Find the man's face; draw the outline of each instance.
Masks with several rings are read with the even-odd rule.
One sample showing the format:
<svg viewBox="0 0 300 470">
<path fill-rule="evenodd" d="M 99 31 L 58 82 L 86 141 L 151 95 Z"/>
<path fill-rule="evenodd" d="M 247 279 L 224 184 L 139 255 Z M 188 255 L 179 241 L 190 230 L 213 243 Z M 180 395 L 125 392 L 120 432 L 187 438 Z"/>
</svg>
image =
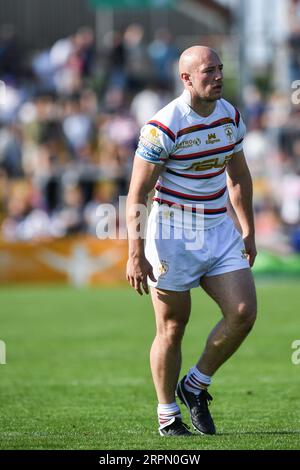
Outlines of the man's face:
<svg viewBox="0 0 300 470">
<path fill-rule="evenodd" d="M 195 67 L 190 75 L 193 87 L 195 92 L 200 99 L 207 101 L 214 101 L 220 99 L 222 95 L 223 67 L 218 56 L 214 53 L 210 53 L 203 57 Z"/>
</svg>

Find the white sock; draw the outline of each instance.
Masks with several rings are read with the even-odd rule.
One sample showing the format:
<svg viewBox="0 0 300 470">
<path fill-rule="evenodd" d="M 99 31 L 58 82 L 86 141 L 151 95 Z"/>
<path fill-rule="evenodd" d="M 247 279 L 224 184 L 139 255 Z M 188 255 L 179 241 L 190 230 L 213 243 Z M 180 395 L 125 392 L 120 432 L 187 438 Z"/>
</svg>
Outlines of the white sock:
<svg viewBox="0 0 300 470">
<path fill-rule="evenodd" d="M 206 390 L 207 388 L 211 383 L 211 377 L 202 373 L 198 370 L 196 366 L 193 366 L 189 371 L 186 378 L 184 383 L 185 387 L 188 391 L 193 393 L 197 395 L 201 393 L 202 390 Z"/>
<path fill-rule="evenodd" d="M 172 423 L 176 417 L 182 418 L 181 417 L 181 413 L 179 407 L 176 402 L 174 402 L 170 404 L 158 404 L 157 409 L 158 418 L 159 424 L 160 429 L 161 429 L 168 425 Z"/>
</svg>

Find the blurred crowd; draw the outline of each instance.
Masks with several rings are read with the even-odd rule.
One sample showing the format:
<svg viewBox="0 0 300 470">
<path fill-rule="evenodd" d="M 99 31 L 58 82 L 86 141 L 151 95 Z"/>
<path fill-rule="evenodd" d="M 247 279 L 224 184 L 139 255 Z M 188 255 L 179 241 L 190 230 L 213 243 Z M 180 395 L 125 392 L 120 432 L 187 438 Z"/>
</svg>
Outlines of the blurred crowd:
<svg viewBox="0 0 300 470">
<path fill-rule="evenodd" d="M 83 26 L 71 36 L 59 39 L 46 50 L 32 53 L 25 62 L 21 46 L 18 42 L 13 27 L 6 25 L 0 27 L 0 78 L 6 85 L 5 97 L 0 96 L 0 238 L 10 241 L 39 239 L 64 236 L 83 232 L 95 235 L 97 222 L 96 209 L 99 204 L 108 202 L 118 206 L 118 196 L 127 194 L 129 178 L 140 127 L 159 109 L 178 94 L 177 63 L 180 52 L 169 31 L 165 29 L 158 30 L 150 42 L 145 41 L 143 28 L 138 24 L 130 24 L 123 33 L 113 31 L 104 36 L 102 46 L 96 49 L 93 30 Z M 292 105 L 291 91 L 264 93 L 254 85 L 244 89 L 244 104 L 240 103 L 248 130 L 244 147 L 254 182 L 254 201 L 258 244 L 283 253 L 300 250 L 300 105 Z M 300 61 L 297 53 L 297 63 L 294 59 L 295 51 L 290 40 L 291 76 L 300 78 Z"/>
<path fill-rule="evenodd" d="M 1 237 L 7 240 L 25 240 L 52 236 L 59 237 L 84 231 L 96 235 L 96 208 L 100 203 L 109 202 L 118 205 L 118 195 L 126 195 L 133 156 L 137 143 L 140 126 L 171 98 L 174 87 L 174 65 L 178 58 L 178 52 L 168 31 L 162 29 L 157 32 L 152 42 L 145 44 L 143 28 L 138 24 L 130 24 L 123 35 L 116 31 L 106 34 L 101 50 L 96 53 L 94 34 L 90 28 L 81 28 L 72 36 L 60 39 L 47 50 L 34 53 L 26 65 L 21 59 L 21 49 L 11 28 L 3 27 L 0 33 L 0 79 L 6 83 L 6 95 L 0 106 L 0 199 Z"/>
</svg>

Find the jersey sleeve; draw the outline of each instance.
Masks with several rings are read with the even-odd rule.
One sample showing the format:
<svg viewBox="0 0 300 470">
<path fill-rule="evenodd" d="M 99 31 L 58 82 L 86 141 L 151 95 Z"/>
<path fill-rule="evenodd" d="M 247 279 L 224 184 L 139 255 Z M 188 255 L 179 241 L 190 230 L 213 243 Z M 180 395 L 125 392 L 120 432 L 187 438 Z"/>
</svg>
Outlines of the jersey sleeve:
<svg viewBox="0 0 300 470">
<path fill-rule="evenodd" d="M 153 164 L 164 165 L 172 151 L 175 140 L 175 136 L 169 128 L 157 121 L 149 121 L 141 130 L 138 146 L 135 155 Z"/>
<path fill-rule="evenodd" d="M 237 137 L 236 142 L 233 153 L 236 153 L 242 150 L 243 148 L 243 141 L 246 131 L 246 127 L 242 118 L 238 110 L 236 110 L 235 121 L 237 128 Z"/>
</svg>

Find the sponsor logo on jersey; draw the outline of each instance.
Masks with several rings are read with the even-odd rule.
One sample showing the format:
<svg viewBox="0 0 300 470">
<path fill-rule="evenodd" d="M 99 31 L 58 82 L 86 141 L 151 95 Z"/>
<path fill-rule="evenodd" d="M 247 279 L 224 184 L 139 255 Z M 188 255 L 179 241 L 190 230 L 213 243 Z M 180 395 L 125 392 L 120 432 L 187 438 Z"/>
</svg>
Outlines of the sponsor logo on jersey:
<svg viewBox="0 0 300 470">
<path fill-rule="evenodd" d="M 208 137 L 206 141 L 205 140 L 206 144 L 213 144 L 221 141 L 220 139 L 216 137 L 216 133 L 208 133 Z"/>
<path fill-rule="evenodd" d="M 160 144 L 160 138 L 162 134 L 161 131 L 156 128 L 152 126 L 150 127 L 152 128 L 146 128 L 144 132 L 142 132 L 142 137 L 143 137 L 148 141 L 154 144 L 159 146 Z"/>
<path fill-rule="evenodd" d="M 213 168 L 224 168 L 231 159 L 232 158 L 232 154 L 226 156 L 225 159 L 221 158 L 214 158 L 206 160 L 202 162 L 198 162 L 191 165 L 188 169 L 191 170 L 196 171 L 200 171 L 209 170 Z"/>
<path fill-rule="evenodd" d="M 192 147 L 195 145 L 197 145 L 199 146 L 201 142 L 200 138 L 193 138 L 195 139 L 191 139 L 185 140 L 176 144 L 175 148 L 176 150 L 180 149 L 184 149 Z"/>
<path fill-rule="evenodd" d="M 137 149 L 137 153 L 143 158 L 147 160 L 152 162 L 156 162 L 160 161 L 160 155 L 156 152 L 150 149 L 148 149 L 141 144 L 140 143 Z"/>
<path fill-rule="evenodd" d="M 140 140 L 140 144 L 147 149 L 159 155 L 162 153 L 163 149 L 163 148 L 155 144 L 144 137 L 141 137 Z"/>
<path fill-rule="evenodd" d="M 229 143 L 234 143 L 235 141 L 234 134 L 232 128 L 230 124 L 228 124 L 224 126 L 224 131 Z"/>
</svg>

